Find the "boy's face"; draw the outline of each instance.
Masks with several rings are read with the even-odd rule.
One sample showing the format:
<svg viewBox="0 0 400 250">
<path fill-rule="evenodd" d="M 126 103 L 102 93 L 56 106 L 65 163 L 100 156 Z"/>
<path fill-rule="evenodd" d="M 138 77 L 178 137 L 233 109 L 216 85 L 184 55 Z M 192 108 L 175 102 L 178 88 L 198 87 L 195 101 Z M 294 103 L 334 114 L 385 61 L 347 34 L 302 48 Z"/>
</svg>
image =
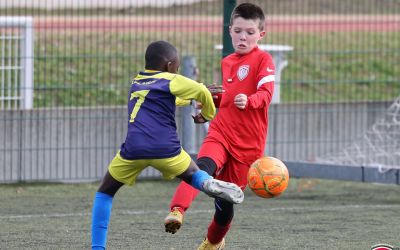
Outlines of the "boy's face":
<svg viewBox="0 0 400 250">
<path fill-rule="evenodd" d="M 236 53 L 241 54 L 246 54 L 250 52 L 257 44 L 260 39 L 265 36 L 265 31 L 260 31 L 259 26 L 259 20 L 245 19 L 241 17 L 238 17 L 233 20 L 232 25 L 229 29 L 232 40 L 233 47 Z"/>
</svg>

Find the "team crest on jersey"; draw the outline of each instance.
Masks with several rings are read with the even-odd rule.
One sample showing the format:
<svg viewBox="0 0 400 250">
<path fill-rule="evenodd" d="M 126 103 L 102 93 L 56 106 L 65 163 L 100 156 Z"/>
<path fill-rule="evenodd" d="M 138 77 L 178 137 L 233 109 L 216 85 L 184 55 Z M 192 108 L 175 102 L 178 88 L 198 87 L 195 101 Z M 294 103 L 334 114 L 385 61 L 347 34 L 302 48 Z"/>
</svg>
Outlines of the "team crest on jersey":
<svg viewBox="0 0 400 250">
<path fill-rule="evenodd" d="M 250 66 L 248 65 L 243 65 L 241 66 L 240 66 L 237 72 L 238 79 L 241 81 L 246 78 L 249 72 Z"/>
</svg>

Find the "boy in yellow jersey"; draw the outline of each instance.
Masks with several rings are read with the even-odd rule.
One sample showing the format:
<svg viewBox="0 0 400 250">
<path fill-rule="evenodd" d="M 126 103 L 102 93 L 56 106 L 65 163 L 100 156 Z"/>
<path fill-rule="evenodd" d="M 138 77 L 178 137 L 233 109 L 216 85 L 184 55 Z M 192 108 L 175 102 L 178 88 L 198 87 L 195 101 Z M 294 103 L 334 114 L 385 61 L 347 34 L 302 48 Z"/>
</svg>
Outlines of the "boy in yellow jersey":
<svg viewBox="0 0 400 250">
<path fill-rule="evenodd" d="M 200 170 L 196 164 L 182 148 L 176 132 L 175 115 L 176 103 L 186 103 L 193 99 L 203 104 L 202 112 L 193 118 L 195 123 L 203 123 L 212 119 L 216 113 L 211 94 L 204 85 L 198 83 L 177 73 L 180 63 L 176 48 L 167 42 L 163 41 L 158 41 L 150 44 L 147 48 L 145 56 L 145 71 L 139 73 L 133 80 L 130 89 L 128 107 L 128 130 L 126 138 L 119 151 L 111 162 L 99 188 L 95 195 L 92 212 L 92 249 L 105 249 L 106 245 L 107 231 L 110 218 L 113 198 L 117 191 L 124 185 L 133 185 L 141 171 L 150 165 L 162 173 L 164 178 L 169 180 L 178 177 L 197 189 L 212 197 L 217 197 L 236 204 L 242 202 L 244 197 L 242 190 L 234 184 L 214 179 L 204 171 Z"/>
</svg>

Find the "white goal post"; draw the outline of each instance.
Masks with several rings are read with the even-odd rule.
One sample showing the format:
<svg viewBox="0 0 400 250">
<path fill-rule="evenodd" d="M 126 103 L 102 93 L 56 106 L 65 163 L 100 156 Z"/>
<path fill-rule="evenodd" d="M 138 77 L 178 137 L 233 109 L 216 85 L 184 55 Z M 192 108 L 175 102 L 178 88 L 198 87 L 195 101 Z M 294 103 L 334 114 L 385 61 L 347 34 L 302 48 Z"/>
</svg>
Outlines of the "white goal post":
<svg viewBox="0 0 400 250">
<path fill-rule="evenodd" d="M 33 51 L 33 17 L 5 16 L 0 16 L 0 109 L 33 109 L 33 62 L 34 58 Z"/>
</svg>

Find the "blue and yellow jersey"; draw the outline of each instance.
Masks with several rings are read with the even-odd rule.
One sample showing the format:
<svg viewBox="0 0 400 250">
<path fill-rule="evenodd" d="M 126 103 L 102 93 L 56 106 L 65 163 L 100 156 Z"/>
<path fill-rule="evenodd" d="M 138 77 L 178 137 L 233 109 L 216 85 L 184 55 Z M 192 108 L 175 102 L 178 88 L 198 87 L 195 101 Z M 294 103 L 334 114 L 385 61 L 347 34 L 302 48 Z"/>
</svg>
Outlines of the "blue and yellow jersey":
<svg viewBox="0 0 400 250">
<path fill-rule="evenodd" d="M 202 103 L 202 114 L 205 119 L 210 120 L 214 117 L 216 111 L 211 94 L 204 85 L 178 74 L 174 74 L 166 72 L 154 71 L 146 70 L 145 72 L 141 72 L 133 79 L 129 95 L 128 110 L 128 130 L 126 140 L 121 146 L 120 155 L 125 159 L 153 159 L 173 157 L 179 154 L 181 150 L 181 145 L 176 130 L 175 113 L 176 105 L 182 105 L 189 104 L 192 99 Z"/>
</svg>

